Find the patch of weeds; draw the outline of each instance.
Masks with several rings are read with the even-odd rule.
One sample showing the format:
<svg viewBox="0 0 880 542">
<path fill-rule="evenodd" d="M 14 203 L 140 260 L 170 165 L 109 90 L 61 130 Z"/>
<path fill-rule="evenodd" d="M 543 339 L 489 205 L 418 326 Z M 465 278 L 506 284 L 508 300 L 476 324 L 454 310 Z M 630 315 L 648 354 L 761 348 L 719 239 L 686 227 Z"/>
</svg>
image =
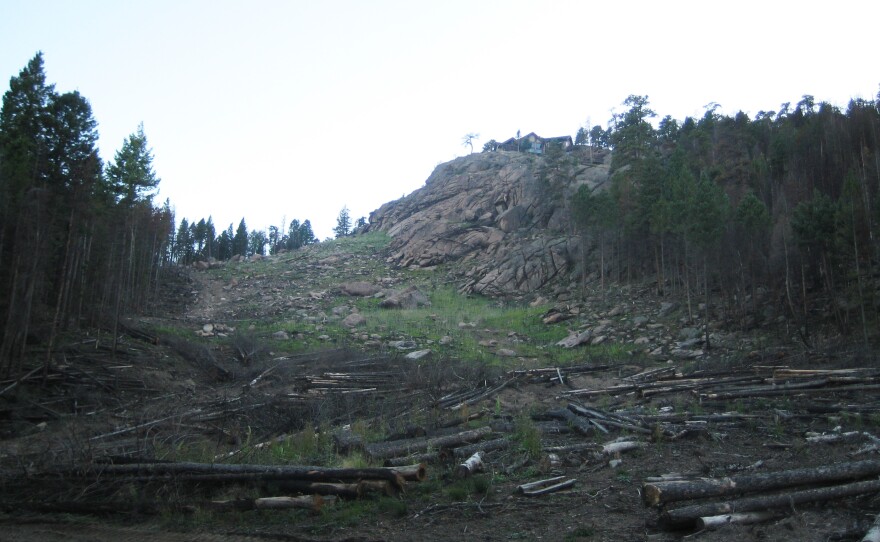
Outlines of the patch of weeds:
<svg viewBox="0 0 880 542">
<path fill-rule="evenodd" d="M 571 532 L 566 534 L 563 539 L 564 542 L 572 542 L 586 538 L 592 538 L 595 534 L 595 528 L 592 526 L 581 526 L 576 528 Z"/>
<path fill-rule="evenodd" d="M 339 467 L 343 468 L 366 468 L 371 466 L 369 459 L 359 452 L 354 452 L 341 459 Z"/>
<path fill-rule="evenodd" d="M 486 475 L 479 475 L 458 480 L 449 485 L 445 491 L 448 498 L 453 501 L 463 501 L 472 495 L 482 498 L 487 497 L 492 486 L 492 481 L 490 477 Z"/>
<path fill-rule="evenodd" d="M 624 483 L 628 483 L 632 481 L 632 475 L 627 470 L 621 469 L 616 473 L 616 477 L 617 481 Z"/>
<path fill-rule="evenodd" d="M 350 527 L 355 527 L 361 524 L 365 518 L 374 516 L 376 511 L 376 505 L 373 501 L 359 500 L 342 501 L 334 507 L 322 508 L 321 513 L 321 519 L 319 526 L 322 530 L 327 528 Z"/>
<path fill-rule="evenodd" d="M 464 481 L 458 481 L 446 488 L 446 494 L 449 499 L 455 501 L 464 501 L 469 494 L 469 489 Z"/>
<path fill-rule="evenodd" d="M 401 518 L 406 516 L 408 512 L 408 507 L 406 502 L 400 499 L 389 497 L 382 497 L 377 502 L 377 508 L 379 512 L 394 518 Z"/>
<path fill-rule="evenodd" d="M 853 413 L 849 412 L 842 412 L 841 414 L 846 427 L 850 427 L 856 430 L 861 431 L 865 429 L 865 419 L 861 413 L 857 412 Z"/>
<path fill-rule="evenodd" d="M 522 413 L 516 420 L 515 426 L 514 439 L 519 443 L 520 449 L 528 454 L 531 459 L 538 459 L 541 455 L 542 444 L 540 431 L 534 423 L 528 413 Z"/>
</svg>

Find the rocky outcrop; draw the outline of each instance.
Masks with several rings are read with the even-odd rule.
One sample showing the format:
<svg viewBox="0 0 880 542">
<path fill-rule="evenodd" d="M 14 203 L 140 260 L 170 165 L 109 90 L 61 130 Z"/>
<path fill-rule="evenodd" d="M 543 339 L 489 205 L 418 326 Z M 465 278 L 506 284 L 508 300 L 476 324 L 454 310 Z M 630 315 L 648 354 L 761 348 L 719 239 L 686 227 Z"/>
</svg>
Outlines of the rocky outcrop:
<svg viewBox="0 0 880 542">
<path fill-rule="evenodd" d="M 607 155 L 595 149 L 592 157 L 585 148 L 577 148 L 572 152 L 551 158 L 522 153 L 501 151 L 473 154 L 439 165 L 427 180 L 425 186 L 398 200 L 385 204 L 370 215 L 370 230 L 384 231 L 392 237 L 390 262 L 399 266 L 421 268 L 457 261 L 456 271 L 465 281 L 463 290 L 490 295 L 507 295 L 535 291 L 558 279 L 569 280 L 578 243 L 570 231 L 567 202 L 580 185 L 587 184 L 592 187 L 603 184 L 608 176 Z"/>
</svg>

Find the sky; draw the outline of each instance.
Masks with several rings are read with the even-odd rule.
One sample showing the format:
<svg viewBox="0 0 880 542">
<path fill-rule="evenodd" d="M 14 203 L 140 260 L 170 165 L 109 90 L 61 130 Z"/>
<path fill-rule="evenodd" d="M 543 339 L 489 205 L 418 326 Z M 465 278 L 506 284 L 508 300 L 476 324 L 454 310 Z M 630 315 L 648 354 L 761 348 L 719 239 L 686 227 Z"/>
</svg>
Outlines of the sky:
<svg viewBox="0 0 880 542">
<path fill-rule="evenodd" d="M 646 95 L 659 117 L 701 116 L 710 102 L 720 104 L 719 113 L 777 111 L 784 102 L 795 104 L 806 94 L 844 108 L 851 98 L 875 99 L 880 88 L 876 35 L 880 2 L 848 0 L 825 3 L 794 1 L 687 1 L 353 0 L 150 0 L 0 0 L 0 72 L 2 92 L 38 50 L 43 52 L 47 79 L 60 92 L 77 90 L 90 101 L 99 128 L 101 157 L 107 162 L 142 122 L 161 181 L 157 204 L 169 197 L 178 221 L 212 217 L 218 231 L 244 218 L 250 230 L 309 219 L 319 239 L 329 237 L 343 206 L 355 219 L 421 187 L 436 165 L 471 152 L 461 143 L 467 133 L 479 133 L 475 151 L 485 142 L 535 132 L 543 136 L 574 135 L 580 126 L 606 125 L 628 95 Z"/>
</svg>

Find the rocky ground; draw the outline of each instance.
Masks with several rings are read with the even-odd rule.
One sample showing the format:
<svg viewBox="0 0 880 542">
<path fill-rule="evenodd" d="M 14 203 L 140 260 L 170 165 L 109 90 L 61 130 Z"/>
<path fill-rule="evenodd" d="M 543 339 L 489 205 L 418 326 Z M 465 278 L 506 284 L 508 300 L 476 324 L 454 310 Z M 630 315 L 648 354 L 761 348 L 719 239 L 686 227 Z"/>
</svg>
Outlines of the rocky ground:
<svg viewBox="0 0 880 542">
<path fill-rule="evenodd" d="M 462 281 L 442 267 L 414 270 L 388 265 L 388 239 L 375 234 L 255 261 L 232 263 L 206 270 L 181 272 L 168 286 L 154 316 L 125 321 L 115 352 L 106 330 L 69 339 L 56 365 L 0 384 L 0 464 L 3 468 L 2 540 L 541 540 L 861 540 L 880 508 L 876 493 L 816 504 L 791 502 L 769 521 L 700 531 L 691 524 L 674 530 L 662 522 L 664 510 L 643 505 L 642 494 L 649 479 L 674 472 L 685 478 L 753 475 L 873 459 L 872 443 L 880 422 L 875 353 L 816 333 L 808 351 L 767 300 L 761 301 L 761 327 L 710 306 L 708 347 L 703 308 L 684 299 L 656 297 L 650 285 L 581 293 L 576 284 L 545 292 L 497 300 L 458 294 Z M 443 438 L 477 430 L 485 468 L 467 477 L 456 477 L 459 447 L 428 446 L 421 451 L 429 476 L 395 495 L 340 501 L 316 513 L 300 510 L 217 511 L 210 502 L 279 494 L 273 485 L 191 485 L 182 480 L 109 480 L 79 476 L 100 464 L 150 460 L 372 467 L 382 465 L 376 450 L 394 443 Z M 558 477 L 570 487 L 530 497 L 517 490 L 521 485 Z M 783 369 L 852 369 L 847 373 L 784 376 Z M 614 442 L 634 442 L 632 451 L 604 453 L 602 447 Z M 800 487 L 760 493 L 793 493 Z"/>
</svg>

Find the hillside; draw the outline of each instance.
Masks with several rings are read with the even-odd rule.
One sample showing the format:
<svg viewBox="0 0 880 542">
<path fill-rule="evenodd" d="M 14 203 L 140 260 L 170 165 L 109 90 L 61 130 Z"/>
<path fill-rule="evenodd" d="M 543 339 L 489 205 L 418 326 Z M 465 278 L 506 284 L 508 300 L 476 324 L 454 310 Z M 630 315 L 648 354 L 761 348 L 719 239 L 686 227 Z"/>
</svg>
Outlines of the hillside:
<svg viewBox="0 0 880 542">
<path fill-rule="evenodd" d="M 125 321 L 115 345 L 108 329 L 69 337 L 58 346 L 66 361 L 3 383 L 0 395 L 3 533 L 20 540 L 65 540 L 170 539 L 252 540 L 261 537 L 301 540 L 451 540 L 456 539 L 677 540 L 693 526 L 671 529 L 660 510 L 643 506 L 639 496 L 653 476 L 672 473 L 688 478 L 760 474 L 851 462 L 876 431 L 876 373 L 869 353 L 828 348 L 809 352 L 793 347 L 774 328 L 746 333 L 714 326 L 712 350 L 703 351 L 682 304 L 656 297 L 649 288 L 608 288 L 565 302 L 489 298 L 460 294 L 441 268 L 392 267 L 402 249 L 385 233 L 375 232 L 282 254 L 167 277 L 159 313 Z M 877 507 L 873 499 L 862 497 L 820 507 L 803 504 L 792 514 L 789 506 L 757 526 L 736 526 L 700 535 L 703 540 L 817 540 L 866 530 Z M 397 485 L 337 482 L 306 490 L 301 482 L 266 477 L 265 470 L 304 464 L 310 469 L 356 469 L 360 478 L 400 456 L 405 463 L 424 463 L 426 478 Z M 259 509 L 259 498 L 295 495 L 347 491 L 335 504 L 323 496 L 323 511 Z M 557 491 L 529 497 L 519 486 L 551 479 L 566 484 Z M 483 470 L 461 478 L 458 465 L 476 451 L 482 451 Z M 818 445 L 806 438 L 809 431 L 836 442 Z M 783 367 L 840 371 L 786 373 Z M 221 468 L 250 469 L 231 476 L 215 472 Z M 71 512 L 84 518 L 69 526 Z"/>
</svg>

